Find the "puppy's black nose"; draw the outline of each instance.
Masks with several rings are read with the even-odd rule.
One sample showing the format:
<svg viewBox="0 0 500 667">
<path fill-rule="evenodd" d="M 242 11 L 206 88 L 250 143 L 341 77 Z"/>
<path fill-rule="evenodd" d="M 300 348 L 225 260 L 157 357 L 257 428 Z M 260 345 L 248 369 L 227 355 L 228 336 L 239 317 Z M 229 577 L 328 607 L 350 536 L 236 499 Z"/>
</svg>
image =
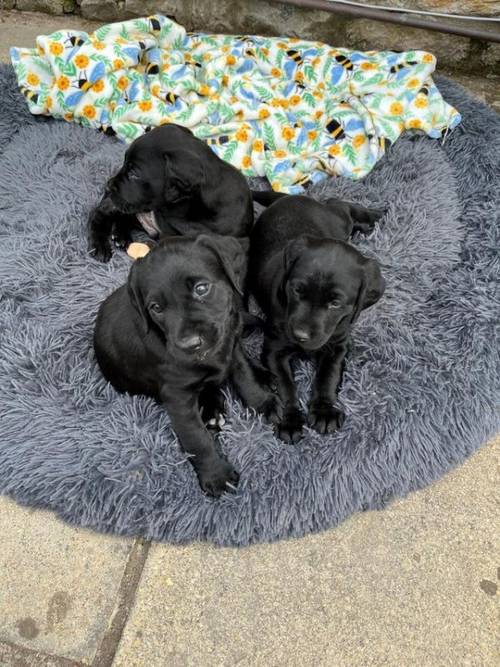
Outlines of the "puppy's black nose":
<svg viewBox="0 0 500 667">
<path fill-rule="evenodd" d="M 294 337 L 297 341 L 302 343 L 307 342 L 310 338 L 310 336 L 308 332 L 302 329 L 297 328 L 292 330 L 292 333 Z"/>
<path fill-rule="evenodd" d="M 194 351 L 200 348 L 203 343 L 203 339 L 199 335 L 195 334 L 179 339 L 177 343 L 178 347 L 186 351 Z"/>
</svg>

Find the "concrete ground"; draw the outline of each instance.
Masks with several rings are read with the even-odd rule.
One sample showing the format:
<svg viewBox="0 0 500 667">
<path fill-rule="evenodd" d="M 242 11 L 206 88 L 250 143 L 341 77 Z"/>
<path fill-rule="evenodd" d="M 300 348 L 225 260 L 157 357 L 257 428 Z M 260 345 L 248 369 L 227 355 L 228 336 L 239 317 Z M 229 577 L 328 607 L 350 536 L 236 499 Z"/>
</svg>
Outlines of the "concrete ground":
<svg viewBox="0 0 500 667">
<path fill-rule="evenodd" d="M 223 549 L 203 544 L 176 546 L 105 536 L 68 526 L 47 512 L 22 508 L 6 498 L 0 498 L 0 667 L 55 667 L 87 665 L 98 667 L 243 666 L 422 667 L 460 666 L 497 667 L 500 663 L 499 589 L 500 585 L 500 437 L 496 438 L 460 468 L 432 486 L 380 511 L 355 515 L 336 529 L 302 539 L 241 549 Z M 73 18 L 0 12 L 0 61 L 7 60 L 9 45 L 30 46 L 36 36 L 69 25 L 91 30 L 92 24 Z M 461 82 L 500 111 L 500 87 L 497 79 L 465 78 Z"/>
</svg>

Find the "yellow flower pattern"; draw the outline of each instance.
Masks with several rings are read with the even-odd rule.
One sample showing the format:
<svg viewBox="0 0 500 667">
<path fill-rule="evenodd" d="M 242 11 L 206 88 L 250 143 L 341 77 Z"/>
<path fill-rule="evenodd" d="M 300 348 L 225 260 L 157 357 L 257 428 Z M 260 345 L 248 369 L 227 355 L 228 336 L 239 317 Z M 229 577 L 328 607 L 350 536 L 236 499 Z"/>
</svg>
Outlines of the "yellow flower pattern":
<svg viewBox="0 0 500 667">
<path fill-rule="evenodd" d="M 49 45 L 49 53 L 55 56 L 59 56 L 60 55 L 64 52 L 64 48 L 63 45 L 57 42 L 50 42 Z"/>
<path fill-rule="evenodd" d="M 241 128 L 236 132 L 235 137 L 235 139 L 239 142 L 246 142 L 248 139 L 248 133 L 245 128 Z"/>
<path fill-rule="evenodd" d="M 88 66 L 90 61 L 89 60 L 88 56 L 81 54 L 83 55 L 79 55 L 75 56 L 74 61 L 76 66 L 80 69 L 84 69 Z"/>
<path fill-rule="evenodd" d="M 126 76 L 122 76 L 118 79 L 117 86 L 120 90 L 124 90 L 128 87 L 129 81 L 127 77 Z"/>
<path fill-rule="evenodd" d="M 59 90 L 64 91 L 68 89 L 70 85 L 70 80 L 65 76 L 63 75 L 57 78 L 57 86 Z"/>
<path fill-rule="evenodd" d="M 133 20 L 103 26 L 90 35 L 65 31 L 38 37 L 36 49 L 11 49 L 12 64 L 30 110 L 107 131 L 110 127 L 118 137 L 130 143 L 148 127 L 172 122 L 187 126 L 201 139 L 220 138 L 209 145 L 222 158 L 251 176 L 266 176 L 274 189 L 284 192 L 301 192 L 305 181 L 316 183 L 330 173 L 357 179 L 367 174 L 384 152 L 384 146 L 396 140 L 402 131 L 423 131 L 436 139 L 460 121 L 460 114 L 443 100 L 431 77 L 436 64 L 435 56 L 420 50 L 402 53 L 351 51 L 301 39 L 252 36 L 240 37 L 186 33 L 183 27 L 163 16 L 157 15 L 144 20 Z"/>
<path fill-rule="evenodd" d="M 94 83 L 92 87 L 92 89 L 95 93 L 99 93 L 103 91 L 105 86 L 104 81 L 101 79 L 100 79 Z"/>
<path fill-rule="evenodd" d="M 144 100 L 139 102 L 139 107 L 141 111 L 146 112 L 150 111 L 152 108 L 152 104 L 151 100 Z"/>
<path fill-rule="evenodd" d="M 357 149 L 361 147 L 365 142 L 366 138 L 364 134 L 358 134 L 356 135 L 355 135 L 352 141 L 352 146 Z"/>
<path fill-rule="evenodd" d="M 27 76 L 27 81 L 30 86 L 37 86 L 40 82 L 40 81 L 39 77 L 35 74 L 31 72 L 29 72 Z"/>
<path fill-rule="evenodd" d="M 391 115 L 401 115 L 403 112 L 403 107 L 401 103 L 399 102 L 393 102 L 390 106 L 389 110 L 390 110 Z"/>
<path fill-rule="evenodd" d="M 408 120 L 408 127 L 412 129 L 420 129 L 422 126 L 422 121 L 417 118 L 413 118 Z"/>
<path fill-rule="evenodd" d="M 83 109 L 83 115 L 90 120 L 91 119 L 95 118 L 96 114 L 96 108 L 91 105 L 85 105 Z"/>
<path fill-rule="evenodd" d="M 339 144 L 333 144 L 329 146 L 328 150 L 329 154 L 333 155 L 334 156 L 339 156 L 342 151 L 342 150 Z"/>
</svg>

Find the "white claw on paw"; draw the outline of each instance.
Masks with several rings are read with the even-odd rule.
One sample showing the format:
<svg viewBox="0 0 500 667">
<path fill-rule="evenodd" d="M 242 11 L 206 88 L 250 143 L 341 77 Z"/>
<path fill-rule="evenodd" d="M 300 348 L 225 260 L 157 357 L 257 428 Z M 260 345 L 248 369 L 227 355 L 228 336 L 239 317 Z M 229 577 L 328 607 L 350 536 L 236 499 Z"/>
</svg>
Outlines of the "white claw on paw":
<svg viewBox="0 0 500 667">
<path fill-rule="evenodd" d="M 224 416 L 220 415 L 212 418 L 207 422 L 207 426 L 212 427 L 216 427 L 220 429 L 224 426 L 226 422 Z"/>
</svg>

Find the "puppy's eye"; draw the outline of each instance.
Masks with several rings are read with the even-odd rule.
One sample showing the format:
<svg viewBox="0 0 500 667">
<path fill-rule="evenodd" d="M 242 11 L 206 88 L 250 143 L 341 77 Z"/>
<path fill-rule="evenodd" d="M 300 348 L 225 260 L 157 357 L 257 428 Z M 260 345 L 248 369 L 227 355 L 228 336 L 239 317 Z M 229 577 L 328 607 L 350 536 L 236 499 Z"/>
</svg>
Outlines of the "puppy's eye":
<svg viewBox="0 0 500 667">
<path fill-rule="evenodd" d="M 160 313 L 162 310 L 161 305 L 156 302 L 152 302 L 150 305 L 150 309 L 154 312 L 156 313 Z"/>
<path fill-rule="evenodd" d="M 205 296 L 210 292 L 211 288 L 211 284 L 206 282 L 200 282 L 195 285 L 193 290 L 195 295 L 199 297 L 203 297 Z"/>
<path fill-rule="evenodd" d="M 341 305 L 339 301 L 333 300 L 327 304 L 327 308 L 330 309 L 337 309 L 341 307 Z"/>
<path fill-rule="evenodd" d="M 140 178 L 138 170 L 133 166 L 130 166 L 128 170 L 128 177 L 133 180 L 136 180 Z"/>
</svg>

